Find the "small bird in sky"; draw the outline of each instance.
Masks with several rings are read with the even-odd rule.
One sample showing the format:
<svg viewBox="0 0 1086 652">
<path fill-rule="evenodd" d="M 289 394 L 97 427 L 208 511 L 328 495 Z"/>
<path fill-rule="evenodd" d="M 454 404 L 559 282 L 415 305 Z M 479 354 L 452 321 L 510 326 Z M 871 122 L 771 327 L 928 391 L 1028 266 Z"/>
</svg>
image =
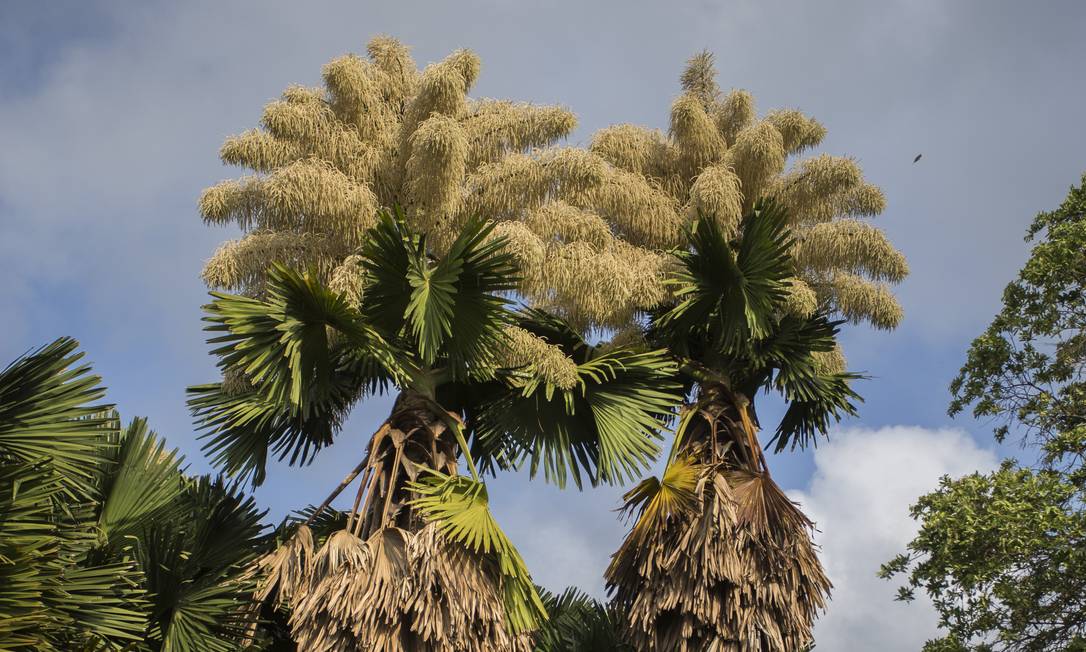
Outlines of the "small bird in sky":
<svg viewBox="0 0 1086 652">
<path fill-rule="evenodd" d="M 922 156 L 922 154 L 917 154 L 913 161 L 914 164 L 920 160 Z"/>
</svg>

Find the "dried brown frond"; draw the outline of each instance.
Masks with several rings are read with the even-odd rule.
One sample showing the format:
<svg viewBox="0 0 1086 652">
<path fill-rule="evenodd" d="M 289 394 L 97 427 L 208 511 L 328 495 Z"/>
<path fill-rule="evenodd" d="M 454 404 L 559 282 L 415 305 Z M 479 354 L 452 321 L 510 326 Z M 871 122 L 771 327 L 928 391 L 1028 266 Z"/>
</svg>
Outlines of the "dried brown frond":
<svg viewBox="0 0 1086 652">
<path fill-rule="evenodd" d="M 903 318 L 903 310 L 887 284 L 870 281 L 854 274 L 838 271 L 828 279 L 816 284 L 815 288 L 821 300 L 834 310 L 853 323 L 867 322 L 879 329 L 894 329 Z"/>
<path fill-rule="evenodd" d="M 698 98 L 690 94 L 685 94 L 676 99 L 672 105 L 669 135 L 678 148 L 679 171 L 683 179 L 691 181 L 703 167 L 713 164 L 721 160 L 727 148 L 727 144 L 705 110 Z"/>
<path fill-rule="evenodd" d="M 274 551 L 257 560 L 261 581 L 255 596 L 257 601 L 262 602 L 274 595 L 278 604 L 288 604 L 297 591 L 304 591 L 315 548 L 311 530 L 306 525 L 301 525 L 292 536 Z"/>
<path fill-rule="evenodd" d="M 704 169 L 698 176 L 691 188 L 687 213 L 689 219 L 699 216 L 711 217 L 720 226 L 724 234 L 730 236 L 735 234 L 742 219 L 742 210 L 743 195 L 739 178 L 730 168 L 724 165 L 715 165 Z"/>
<path fill-rule="evenodd" d="M 543 106 L 499 100 L 478 100 L 470 103 L 465 114 L 460 119 L 471 145 L 468 161 L 468 169 L 475 169 L 481 164 L 494 162 L 510 152 L 520 152 L 546 146 L 570 134 L 576 126 L 576 116 L 565 107 Z"/>
<path fill-rule="evenodd" d="M 761 121 L 740 132 L 725 157 L 725 163 L 732 168 L 741 181 L 744 198 L 744 211 L 749 210 L 757 199 L 767 190 L 771 181 L 783 171 L 786 157 L 780 132 L 772 125 L 765 121 Z"/>
<path fill-rule="evenodd" d="M 716 83 L 716 73 L 713 54 L 706 49 L 689 59 L 680 78 L 681 85 L 684 91 L 697 99 L 707 110 L 720 95 L 720 90 Z"/>
<path fill-rule="evenodd" d="M 826 134 L 826 128 L 816 120 L 806 116 L 797 110 L 777 110 L 769 112 L 764 119 L 774 126 L 781 134 L 785 151 L 789 154 L 796 154 L 819 145 Z"/>
<path fill-rule="evenodd" d="M 292 635 L 299 649 L 315 652 L 456 652 L 468 649 L 481 652 L 530 651 L 531 635 L 511 636 L 506 628 L 501 575 L 493 561 L 447 541 L 430 524 L 413 533 L 396 527 L 382 528 L 364 540 L 344 529 L 333 534 L 309 562 L 304 575 L 290 594 Z"/>
<path fill-rule="evenodd" d="M 730 652 L 794 652 L 809 647 L 814 618 L 824 607 L 830 587 L 811 540 L 811 523 L 764 471 L 750 419 L 742 416 L 747 401 L 724 388 L 709 386 L 702 391 L 686 429 L 675 461 L 699 469 L 692 484 L 687 480 L 681 484 L 693 498 L 671 501 L 682 508 L 655 510 L 650 520 L 647 508 L 613 559 L 605 575 L 613 606 L 627 615 L 624 634 L 635 649 L 647 652 L 700 652 L 708 649 Z M 627 506 L 648 505 L 661 489 L 650 486 L 636 489 L 627 495 Z"/>
<path fill-rule="evenodd" d="M 814 616 L 823 609 L 830 585 L 818 561 L 806 519 L 767 476 L 752 476 L 733 487 L 726 472 L 711 468 L 701 475 L 695 488 L 697 510 L 675 512 L 654 528 L 646 528 L 638 539 L 632 535 L 614 557 L 606 575 L 615 606 L 628 613 L 626 638 L 636 649 L 651 652 L 700 652 L 707 649 L 731 652 L 794 652 L 810 645 Z"/>
<path fill-rule="evenodd" d="M 864 275 L 877 280 L 883 280 L 896 283 L 902 281 L 910 271 L 905 256 L 889 242 L 882 230 L 866 222 L 853 219 L 840 219 L 815 225 L 804 231 L 795 249 L 795 259 L 800 267 L 817 273 L 841 270 Z"/>
<path fill-rule="evenodd" d="M 733 89 L 725 98 L 714 105 L 712 112 L 713 117 L 721 134 L 729 144 L 735 143 L 739 133 L 753 122 L 755 118 L 754 100 L 750 93 L 741 89 Z"/>
</svg>

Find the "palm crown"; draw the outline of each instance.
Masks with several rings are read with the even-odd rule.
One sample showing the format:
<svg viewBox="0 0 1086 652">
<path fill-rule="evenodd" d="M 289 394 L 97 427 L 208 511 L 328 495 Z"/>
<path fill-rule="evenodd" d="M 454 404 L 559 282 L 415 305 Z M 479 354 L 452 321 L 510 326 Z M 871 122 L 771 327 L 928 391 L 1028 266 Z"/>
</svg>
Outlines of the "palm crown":
<svg viewBox="0 0 1086 652">
<path fill-rule="evenodd" d="M 625 510 L 638 520 L 606 572 L 615 607 L 627 616 L 624 635 L 640 650 L 734 649 L 739 650 L 798 650 L 808 645 L 814 616 L 830 589 L 810 540 L 811 523 L 772 481 L 760 441 L 753 399 L 759 391 L 777 390 L 789 404 L 774 437 L 778 449 L 807 445 L 834 420 L 854 412 L 849 382 L 857 377 L 821 360 L 835 350 L 836 323 L 817 313 L 802 318 L 788 311 L 788 283 L 795 273 L 786 213 L 776 203 L 757 203 L 729 238 L 714 220 L 699 220 L 689 234 L 690 247 L 676 253 L 681 264 L 672 279 L 675 301 L 655 314 L 646 337 L 668 347 L 680 368 L 680 377 L 693 399 L 683 407 L 663 477 L 646 479 L 626 494 Z"/>
</svg>

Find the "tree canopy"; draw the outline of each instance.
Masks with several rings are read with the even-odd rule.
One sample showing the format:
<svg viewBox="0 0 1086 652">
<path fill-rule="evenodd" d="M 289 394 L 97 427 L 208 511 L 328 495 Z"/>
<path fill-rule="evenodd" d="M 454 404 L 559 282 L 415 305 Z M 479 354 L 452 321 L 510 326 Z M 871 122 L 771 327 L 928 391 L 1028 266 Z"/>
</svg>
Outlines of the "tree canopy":
<svg viewBox="0 0 1086 652">
<path fill-rule="evenodd" d="M 938 490 L 918 500 L 911 513 L 920 523 L 920 531 L 905 553 L 883 566 L 883 576 L 904 575 L 908 583 L 900 590 L 901 599 L 911 599 L 918 588 L 929 593 L 949 636 L 929 643 L 927 650 L 1021 650 L 1031 652 L 1086 649 L 1086 354 L 1086 174 L 1056 210 L 1038 214 L 1028 229 L 1027 241 L 1036 241 L 1026 265 L 1004 291 L 1002 309 L 969 349 L 966 362 L 952 384 L 951 415 L 970 409 L 975 417 L 996 420 L 995 439 L 1019 436 L 1030 448 L 1030 463 L 1008 460 L 996 472 L 943 479 Z"/>
</svg>

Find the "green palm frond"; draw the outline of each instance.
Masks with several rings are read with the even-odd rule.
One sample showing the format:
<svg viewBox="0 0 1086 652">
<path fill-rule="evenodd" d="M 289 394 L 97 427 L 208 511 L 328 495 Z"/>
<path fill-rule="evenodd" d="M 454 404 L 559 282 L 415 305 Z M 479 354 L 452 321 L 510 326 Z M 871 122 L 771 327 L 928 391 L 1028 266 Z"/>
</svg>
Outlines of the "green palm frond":
<svg viewBox="0 0 1086 652">
<path fill-rule="evenodd" d="M 775 445 L 775 451 L 780 452 L 787 448 L 804 448 L 818 440 L 816 436 L 827 433 L 832 422 L 838 422 L 845 416 L 855 416 L 857 412 L 854 402 L 863 400 L 851 387 L 849 383 L 864 376 L 853 373 L 835 373 L 831 374 L 820 374 L 797 384 L 794 394 L 789 394 L 790 403 L 770 443 Z"/>
<path fill-rule="evenodd" d="M 568 389 L 557 388 L 540 379 L 529 367 L 503 377 L 506 385 L 480 397 L 484 404 L 474 418 L 475 435 L 484 449 L 501 452 L 513 465 L 527 460 L 533 477 L 542 468 L 545 479 L 563 486 L 570 475 L 578 487 L 582 486 L 582 472 L 586 473 L 591 483 L 619 484 L 642 473 L 658 455 L 660 434 L 666 427 L 674 406 L 682 399 L 675 364 L 664 351 L 638 352 L 627 349 L 601 351 L 585 343 L 581 336 L 559 319 L 536 311 L 525 311 L 520 326 L 558 346 L 578 365 L 578 385 Z"/>
<path fill-rule="evenodd" d="M 506 307 L 509 302 L 501 294 L 514 290 L 518 281 L 515 261 L 511 254 L 503 252 L 504 240 L 490 237 L 494 226 L 479 218 L 468 220 L 445 255 L 435 260 L 428 250 L 425 238 L 411 233 L 401 217 L 384 212 L 362 251 L 362 265 L 368 279 L 363 297 L 363 310 L 391 332 L 404 331 L 415 343 L 422 362 L 430 366 L 441 356 L 446 357 L 455 375 L 462 376 L 472 365 L 487 364 L 502 339 L 502 327 L 512 319 Z"/>
<path fill-rule="evenodd" d="M 575 588 L 569 587 L 560 594 L 553 594 L 540 588 L 540 594 L 548 614 L 548 619 L 535 634 L 535 652 L 633 652 L 633 648 L 623 643 L 619 635 L 620 617 L 608 607 Z"/>
<path fill-rule="evenodd" d="M 65 628 L 82 633 L 88 639 L 94 642 L 97 649 L 118 649 L 142 641 L 144 632 L 147 626 L 146 605 L 143 599 L 144 591 L 135 583 L 134 564 L 128 561 L 93 566 L 65 566 L 59 589 L 53 597 L 54 610 L 66 616 Z"/>
<path fill-rule="evenodd" d="M 744 218 L 739 240 L 730 243 L 714 219 L 699 219 L 690 232 L 690 250 L 675 253 L 682 265 L 671 280 L 678 303 L 658 319 L 655 327 L 665 340 L 682 349 L 687 347 L 685 343 L 693 334 L 705 340 L 715 349 L 725 354 L 741 350 L 750 342 L 766 337 L 786 297 L 786 280 L 794 274 L 794 264 L 790 255 L 792 240 L 787 229 L 786 213 L 773 203 L 760 203 Z"/>
<path fill-rule="evenodd" d="M 30 464 L 49 458 L 66 490 L 77 492 L 81 498 L 93 495 L 94 472 L 102 460 L 101 440 L 109 429 L 118 427 L 108 405 L 100 403 L 106 391 L 100 385 L 100 378 L 92 374 L 89 366 L 77 364 L 84 354 L 77 352 L 78 343 L 70 338 L 61 338 L 16 360 L 0 373 L 0 462 L 16 461 Z"/>
<path fill-rule="evenodd" d="M 220 357 L 219 366 L 224 372 L 240 373 L 267 400 L 290 408 L 305 418 L 342 402 L 342 393 L 348 390 L 337 373 L 348 367 L 356 389 L 395 380 L 402 372 L 394 349 L 376 329 L 367 324 L 342 294 L 332 292 L 311 275 L 304 275 L 276 264 L 269 272 L 268 295 L 265 300 L 212 292 L 215 300 L 206 306 L 207 331 L 220 334 L 209 339 L 209 343 L 220 345 L 211 352 Z M 375 373 L 371 378 L 360 373 L 359 365 Z"/>
<path fill-rule="evenodd" d="M 62 569 L 56 558 L 59 546 L 55 533 L 52 504 L 54 497 L 62 491 L 61 482 L 46 461 L 33 464 L 6 462 L 0 465 L 0 567 L 0 649 L 38 648 L 43 645 L 53 617 L 44 607 L 49 593 L 57 583 Z"/>
<path fill-rule="evenodd" d="M 239 492 L 236 484 L 228 484 L 221 479 L 202 477 L 186 481 L 180 500 L 184 514 L 183 521 L 175 523 L 158 523 L 139 538 L 135 556 L 145 574 L 152 602 L 152 625 L 149 636 L 160 643 L 162 650 L 227 652 L 238 649 L 248 624 L 250 612 L 248 598 L 256 587 L 247 567 L 257 558 L 263 539 L 263 512 L 257 510 L 254 500 Z"/>
<path fill-rule="evenodd" d="M 205 441 L 202 449 L 216 467 L 231 476 L 250 480 L 255 487 L 261 485 L 266 477 L 266 465 L 270 454 L 293 465 L 310 463 L 315 453 L 332 442 L 349 410 L 350 402 L 307 419 L 293 413 L 290 408 L 267 400 L 256 391 L 234 394 L 225 390 L 221 382 L 190 387 L 188 404 Z"/>
<path fill-rule="evenodd" d="M 318 450 L 331 443 L 353 404 L 362 393 L 379 391 L 404 375 L 400 352 L 338 294 L 332 292 L 313 279 L 278 266 L 269 272 L 269 297 L 265 300 L 221 294 L 208 306 L 209 331 L 222 334 L 212 338 L 223 371 L 242 374 L 244 381 L 240 389 L 219 382 L 189 387 L 189 406 L 207 442 L 203 448 L 226 473 L 252 478 L 254 485 L 262 484 L 269 452 L 292 464 L 307 464 Z"/>
<path fill-rule="evenodd" d="M 111 435 L 108 439 L 107 453 L 110 459 L 103 465 L 99 487 L 100 497 L 97 525 L 104 542 L 121 543 L 120 538 L 137 533 L 153 519 L 170 520 L 176 513 L 171 508 L 177 504 L 181 489 L 180 477 L 183 460 L 176 449 L 167 452 L 164 440 L 148 429 L 146 419 L 134 419 L 124 431 Z"/>
<path fill-rule="evenodd" d="M 446 475 L 436 471 L 430 471 L 422 479 L 407 486 L 419 496 L 411 502 L 428 522 L 435 523 L 444 537 L 459 544 L 476 553 L 492 557 L 496 561 L 503 580 L 504 598 L 507 618 L 512 631 L 518 633 L 534 630 L 546 617 L 545 608 L 532 582 L 525 564 L 519 553 L 498 525 L 489 509 L 487 492 L 484 484 L 463 476 Z"/>
</svg>

